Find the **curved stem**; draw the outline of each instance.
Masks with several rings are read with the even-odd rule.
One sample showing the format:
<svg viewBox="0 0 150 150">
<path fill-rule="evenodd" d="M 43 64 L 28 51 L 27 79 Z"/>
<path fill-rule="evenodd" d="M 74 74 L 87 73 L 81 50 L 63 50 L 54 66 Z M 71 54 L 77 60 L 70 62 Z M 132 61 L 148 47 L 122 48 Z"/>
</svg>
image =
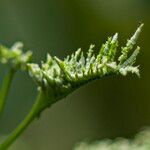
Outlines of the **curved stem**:
<svg viewBox="0 0 150 150">
<path fill-rule="evenodd" d="M 14 69 L 10 69 L 10 70 L 4 78 L 2 84 L 0 91 L 0 113 L 2 113 L 4 109 L 7 96 L 10 88 L 11 84 L 15 71 Z"/>
<path fill-rule="evenodd" d="M 25 118 L 15 130 L 0 144 L 0 150 L 5 150 L 15 141 L 28 126 L 35 118 L 39 116 L 43 106 L 42 107 L 43 101 L 43 99 L 45 99 L 44 93 L 41 91 L 40 91 L 38 96 L 30 112 L 29 113 Z"/>
</svg>

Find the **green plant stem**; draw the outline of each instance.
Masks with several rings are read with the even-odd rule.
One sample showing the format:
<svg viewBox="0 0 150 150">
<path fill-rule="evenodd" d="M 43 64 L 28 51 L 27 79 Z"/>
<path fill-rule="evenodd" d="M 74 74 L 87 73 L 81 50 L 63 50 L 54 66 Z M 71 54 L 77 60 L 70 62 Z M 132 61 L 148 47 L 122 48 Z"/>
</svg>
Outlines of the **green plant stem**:
<svg viewBox="0 0 150 150">
<path fill-rule="evenodd" d="M 44 93 L 41 91 L 40 91 L 38 96 L 37 97 L 37 98 L 31 110 L 27 116 L 25 118 L 15 130 L 0 144 L 0 150 L 5 150 L 15 141 L 28 126 L 33 120 L 39 116 L 41 111 L 42 111 L 43 105 L 43 101 L 45 98 Z"/>
<path fill-rule="evenodd" d="M 0 115 L 2 113 L 4 109 L 7 96 L 11 85 L 12 81 L 15 71 L 14 69 L 10 69 L 6 76 L 4 77 L 0 91 Z"/>
</svg>

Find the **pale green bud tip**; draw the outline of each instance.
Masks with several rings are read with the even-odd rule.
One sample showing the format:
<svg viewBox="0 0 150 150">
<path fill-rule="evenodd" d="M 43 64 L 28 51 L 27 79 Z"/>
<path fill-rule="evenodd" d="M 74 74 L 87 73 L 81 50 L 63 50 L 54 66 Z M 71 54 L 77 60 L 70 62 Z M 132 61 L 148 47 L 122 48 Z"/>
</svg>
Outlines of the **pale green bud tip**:
<svg viewBox="0 0 150 150">
<path fill-rule="evenodd" d="M 118 33 L 116 33 L 113 37 L 111 43 L 112 44 L 114 44 L 118 39 Z"/>
<path fill-rule="evenodd" d="M 27 67 L 30 75 L 37 83 L 41 85 L 42 83 L 42 79 L 43 75 L 40 68 L 38 64 L 36 64 L 30 63 L 32 64 L 27 64 Z"/>
<path fill-rule="evenodd" d="M 133 48 L 136 43 L 139 36 L 144 25 L 145 24 L 141 24 L 137 29 L 133 36 L 132 36 L 129 41 L 128 39 L 125 47 L 122 47 L 122 51 L 121 52 L 122 54 L 118 59 L 120 63 L 121 66 L 127 59 L 129 53 Z"/>
<path fill-rule="evenodd" d="M 62 61 L 57 57 L 55 55 L 54 59 L 62 70 L 64 70 L 65 66 L 66 65 L 62 62 L 64 61 Z"/>
<path fill-rule="evenodd" d="M 141 23 L 139 27 L 137 28 L 141 31 L 144 25 L 144 23 Z"/>
<path fill-rule="evenodd" d="M 130 41 L 133 45 L 137 43 L 136 42 L 141 32 L 144 25 L 145 24 L 141 24 L 137 29 L 133 36 L 131 37 Z M 129 41 L 128 44 L 130 44 Z"/>
<path fill-rule="evenodd" d="M 132 72 L 130 73 L 135 73 L 139 78 L 140 76 L 138 66 L 136 67 L 128 66 L 124 68 L 120 68 L 119 71 L 121 74 L 121 75 L 126 76 L 128 74 L 126 73 Z"/>
<path fill-rule="evenodd" d="M 14 43 L 14 44 L 11 48 L 12 50 L 21 49 L 23 48 L 23 43 L 21 42 L 18 42 Z"/>
</svg>

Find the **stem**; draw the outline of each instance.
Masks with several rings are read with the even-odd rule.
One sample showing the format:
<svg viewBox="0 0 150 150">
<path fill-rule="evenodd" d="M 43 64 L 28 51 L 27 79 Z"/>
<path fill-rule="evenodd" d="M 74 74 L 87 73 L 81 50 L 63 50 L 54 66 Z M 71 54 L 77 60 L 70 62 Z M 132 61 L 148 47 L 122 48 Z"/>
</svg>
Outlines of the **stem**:
<svg viewBox="0 0 150 150">
<path fill-rule="evenodd" d="M 2 83 L 2 86 L 0 90 L 0 113 L 2 113 L 4 109 L 6 101 L 7 96 L 11 85 L 12 81 L 15 71 L 14 69 L 10 69 L 6 76 L 5 75 L 4 79 Z"/>
<path fill-rule="evenodd" d="M 27 116 L 25 118 L 15 130 L 0 144 L 0 150 L 5 150 L 15 141 L 28 126 L 35 118 L 39 116 L 40 111 L 41 112 L 43 105 L 42 106 L 43 102 L 44 98 L 45 100 L 44 93 L 41 91 L 40 91 L 38 96 L 37 97 L 37 98 L 31 110 Z"/>
</svg>

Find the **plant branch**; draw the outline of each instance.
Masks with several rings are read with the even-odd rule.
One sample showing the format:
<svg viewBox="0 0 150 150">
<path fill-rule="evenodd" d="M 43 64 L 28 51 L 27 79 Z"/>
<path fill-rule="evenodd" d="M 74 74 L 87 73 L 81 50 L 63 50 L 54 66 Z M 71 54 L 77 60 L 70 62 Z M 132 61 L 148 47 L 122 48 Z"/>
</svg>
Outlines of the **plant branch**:
<svg viewBox="0 0 150 150">
<path fill-rule="evenodd" d="M 45 100 L 44 92 L 40 91 L 38 96 L 37 97 L 37 98 L 31 110 L 27 116 L 25 118 L 15 130 L 0 144 L 0 150 L 5 150 L 17 139 L 28 126 L 33 120 L 39 116 L 41 111 L 42 111 L 43 103 L 44 98 Z"/>
<path fill-rule="evenodd" d="M 5 105 L 8 93 L 9 93 L 10 88 L 12 81 L 15 71 L 14 69 L 10 69 L 6 76 L 5 76 L 3 81 L 2 84 L 0 91 L 0 114 L 3 112 Z"/>
</svg>

